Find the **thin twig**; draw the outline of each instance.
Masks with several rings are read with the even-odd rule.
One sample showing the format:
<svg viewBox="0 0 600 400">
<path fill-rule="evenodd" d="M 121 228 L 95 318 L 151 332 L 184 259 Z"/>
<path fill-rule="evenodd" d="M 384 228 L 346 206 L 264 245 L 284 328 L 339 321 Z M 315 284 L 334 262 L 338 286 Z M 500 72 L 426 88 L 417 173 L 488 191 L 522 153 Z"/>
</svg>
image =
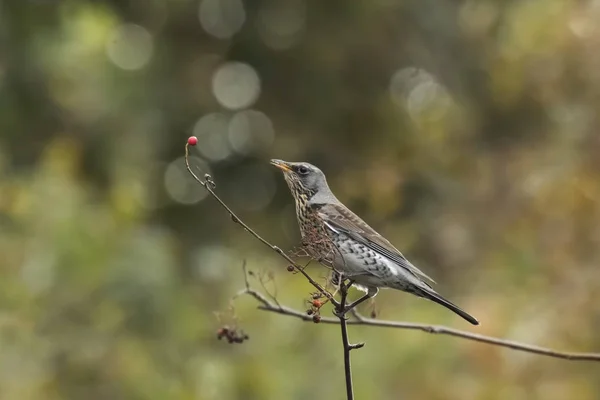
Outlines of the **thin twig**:
<svg viewBox="0 0 600 400">
<path fill-rule="evenodd" d="M 398 329 L 417 330 L 432 334 L 446 335 L 512 349 L 514 350 L 562 359 L 577 361 L 587 361 L 600 362 L 600 353 L 565 352 L 543 347 L 527 344 L 515 341 L 502 339 L 460 330 L 444 326 L 374 319 L 362 316 L 357 312 L 352 313 L 357 319 L 348 320 L 346 324 Z M 261 294 L 252 289 L 241 291 L 239 294 L 247 294 L 255 298 L 261 304 L 257 307 L 262 310 L 279 314 L 294 317 L 306 321 L 312 321 L 311 317 L 302 312 L 283 305 L 279 307 L 271 303 Z M 319 323 L 330 324 L 340 324 L 339 318 L 326 317 L 322 317 Z"/>
<path fill-rule="evenodd" d="M 248 274 L 247 267 L 246 268 L 247 263 L 246 259 L 244 259 L 242 264 L 242 268 L 244 276 L 245 288 L 248 290 L 250 290 L 250 286 L 248 278 Z"/>
<path fill-rule="evenodd" d="M 271 244 L 263 238 L 240 219 L 220 197 L 214 192 L 213 188 L 215 185 L 209 174 L 205 174 L 205 180 L 200 179 L 193 171 L 189 163 L 189 145 L 185 144 L 185 163 L 188 171 L 196 181 L 202 185 L 209 193 L 229 214 L 232 220 L 239 225 L 258 240 L 285 259 L 289 264 L 293 266 L 295 270 L 303 275 L 309 282 L 313 286 L 322 293 L 337 307 L 339 303 L 333 297 L 330 293 L 304 271 L 302 267 L 294 261 L 282 250 L 277 246 Z"/>
<path fill-rule="evenodd" d="M 272 276 L 267 276 L 269 280 L 265 281 L 263 272 L 258 275 L 258 280 L 260 284 L 264 291 L 267 295 L 273 302 L 279 306 L 280 305 L 278 300 L 277 299 L 277 286 L 275 281 Z M 273 288 L 273 293 L 268 289 L 266 285 L 268 282 L 272 282 Z"/>
</svg>

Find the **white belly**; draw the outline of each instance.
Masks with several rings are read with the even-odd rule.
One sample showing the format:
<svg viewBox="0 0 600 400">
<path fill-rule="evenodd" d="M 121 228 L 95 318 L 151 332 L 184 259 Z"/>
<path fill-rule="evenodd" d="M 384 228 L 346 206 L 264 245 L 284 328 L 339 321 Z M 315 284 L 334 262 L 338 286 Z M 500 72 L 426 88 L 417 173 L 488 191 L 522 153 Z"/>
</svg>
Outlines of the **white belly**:
<svg viewBox="0 0 600 400">
<path fill-rule="evenodd" d="M 376 252 L 366 246 L 349 241 L 343 234 L 337 237 L 336 244 L 338 250 L 334 262 L 334 268 L 345 275 L 347 279 L 352 279 L 357 284 L 371 289 L 372 293 L 374 288 L 393 288 L 401 290 L 405 290 L 412 285 L 416 284 L 417 279 L 401 267 L 397 265 L 392 261 Z"/>
</svg>

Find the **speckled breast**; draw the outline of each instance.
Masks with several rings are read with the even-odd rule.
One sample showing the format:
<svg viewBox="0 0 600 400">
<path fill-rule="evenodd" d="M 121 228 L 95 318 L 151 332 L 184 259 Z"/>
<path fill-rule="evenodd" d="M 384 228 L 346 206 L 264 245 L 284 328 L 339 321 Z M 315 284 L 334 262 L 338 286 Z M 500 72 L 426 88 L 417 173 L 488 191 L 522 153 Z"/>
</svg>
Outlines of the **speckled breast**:
<svg viewBox="0 0 600 400">
<path fill-rule="evenodd" d="M 297 215 L 302 237 L 302 242 L 303 246 L 309 255 L 315 259 L 327 265 L 332 265 L 335 248 L 333 238 L 329 235 L 333 234 L 325 227 L 325 225 L 316 212 L 309 207 L 302 204 L 297 204 Z"/>
</svg>

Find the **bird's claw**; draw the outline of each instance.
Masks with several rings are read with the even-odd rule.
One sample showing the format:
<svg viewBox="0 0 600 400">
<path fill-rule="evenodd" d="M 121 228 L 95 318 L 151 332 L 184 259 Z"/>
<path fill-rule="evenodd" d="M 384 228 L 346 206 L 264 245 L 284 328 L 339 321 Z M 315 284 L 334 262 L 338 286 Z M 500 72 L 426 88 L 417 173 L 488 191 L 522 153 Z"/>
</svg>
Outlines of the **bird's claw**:
<svg viewBox="0 0 600 400">
<path fill-rule="evenodd" d="M 351 309 L 352 308 L 345 307 L 344 309 L 340 311 L 339 309 L 334 309 L 333 312 L 334 315 L 339 318 L 342 319 L 342 318 L 346 320 L 348 319 L 347 314 Z"/>
</svg>

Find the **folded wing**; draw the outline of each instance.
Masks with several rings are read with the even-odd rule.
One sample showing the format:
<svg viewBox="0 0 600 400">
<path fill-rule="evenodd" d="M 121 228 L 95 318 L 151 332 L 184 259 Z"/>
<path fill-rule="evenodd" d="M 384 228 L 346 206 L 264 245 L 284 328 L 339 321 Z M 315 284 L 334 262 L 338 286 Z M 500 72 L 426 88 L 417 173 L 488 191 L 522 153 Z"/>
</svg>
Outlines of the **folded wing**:
<svg viewBox="0 0 600 400">
<path fill-rule="evenodd" d="M 322 205 L 314 205 L 321 219 L 333 230 L 344 233 L 350 237 L 387 258 L 419 279 L 424 279 L 434 283 L 436 282 L 409 262 L 390 242 L 378 233 L 355 214 L 346 208 L 342 206 L 334 204 L 326 204 Z"/>
</svg>

